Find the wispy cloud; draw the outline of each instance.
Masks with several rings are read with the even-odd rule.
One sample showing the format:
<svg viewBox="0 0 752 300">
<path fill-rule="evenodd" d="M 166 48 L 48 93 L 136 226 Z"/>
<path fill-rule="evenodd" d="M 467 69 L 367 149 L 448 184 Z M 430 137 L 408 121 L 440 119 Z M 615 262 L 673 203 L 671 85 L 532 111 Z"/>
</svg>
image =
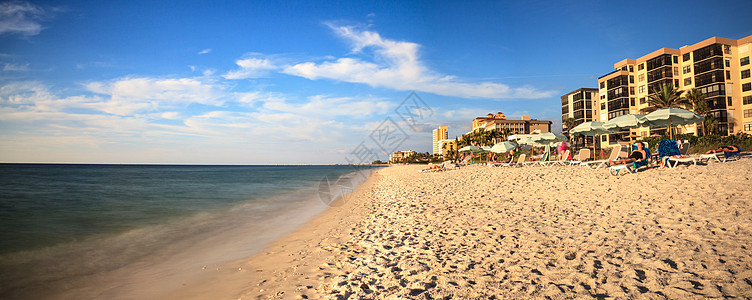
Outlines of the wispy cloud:
<svg viewBox="0 0 752 300">
<path fill-rule="evenodd" d="M 293 75 L 313 80 L 324 79 L 366 84 L 375 87 L 384 87 L 399 90 L 415 90 L 440 95 L 467 98 L 540 98 L 553 96 L 556 91 L 539 90 L 531 86 L 514 87 L 494 82 L 475 82 L 441 74 L 426 67 L 419 55 L 420 45 L 410 42 L 398 41 L 382 38 L 380 34 L 376 32 L 361 30 L 348 26 L 329 26 L 338 35 L 350 43 L 352 53 L 362 55 L 370 60 L 366 60 L 356 57 L 344 57 L 322 62 L 304 62 L 285 66 L 282 72 Z M 371 50 L 371 54 L 365 54 L 366 50 Z"/>
<path fill-rule="evenodd" d="M 28 71 L 29 64 L 21 64 L 5 63 L 3 67 L 3 71 Z"/>
<path fill-rule="evenodd" d="M 229 72 L 222 76 L 227 79 L 243 79 L 260 77 L 266 75 L 270 71 L 278 69 L 279 67 L 272 63 L 269 59 L 261 58 L 248 58 L 244 59 L 236 60 L 236 64 L 240 67 L 240 69 Z"/>
<path fill-rule="evenodd" d="M 213 50 L 210 48 L 206 48 L 208 49 L 204 49 L 198 52 L 197 54 L 200 55 L 207 54 L 211 52 Z"/>
<path fill-rule="evenodd" d="M 28 2 L 16 1 L 9 1 L 11 2 L 0 3 L 0 35 L 7 34 L 18 34 L 24 36 L 31 36 L 39 34 L 43 28 L 40 22 L 50 16 L 50 11 L 38 6 L 32 4 Z"/>
</svg>

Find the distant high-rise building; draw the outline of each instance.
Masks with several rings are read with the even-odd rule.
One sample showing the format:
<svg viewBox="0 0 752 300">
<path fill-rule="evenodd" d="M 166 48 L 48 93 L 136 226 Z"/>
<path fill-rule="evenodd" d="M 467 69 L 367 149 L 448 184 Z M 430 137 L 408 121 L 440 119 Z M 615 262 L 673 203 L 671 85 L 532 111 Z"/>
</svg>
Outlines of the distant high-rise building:
<svg viewBox="0 0 752 300">
<path fill-rule="evenodd" d="M 645 113 L 645 109 L 649 107 L 648 96 L 663 84 L 670 84 L 684 92 L 696 87 L 702 92 L 708 101 L 711 116 L 718 121 L 717 133 L 723 135 L 745 132 L 752 133 L 752 79 L 750 75 L 750 58 L 752 54 L 752 35 L 738 40 L 717 37 L 713 37 L 692 45 L 684 46 L 678 49 L 662 48 L 636 59 L 624 59 L 614 65 L 615 70 L 599 78 L 598 119 L 603 122 L 621 115 L 633 113 Z M 626 130 L 619 133 L 603 136 L 601 142 L 607 142 L 622 139 L 631 134 L 644 137 L 656 133 L 663 133 L 666 128 L 642 128 L 630 131 Z M 691 133 L 696 131 L 695 126 L 686 126 L 682 130 Z"/>
<path fill-rule="evenodd" d="M 432 145 L 433 155 L 438 155 L 442 153 L 441 149 L 438 147 L 440 147 L 439 142 L 448 138 L 448 126 L 439 126 L 438 128 L 433 130 L 432 133 L 433 138 L 432 139 Z"/>
<path fill-rule="evenodd" d="M 580 88 L 565 95 L 561 96 L 562 110 L 562 132 L 566 134 L 571 128 L 566 128 L 566 120 L 570 118 L 574 118 L 574 127 L 582 123 L 596 120 L 598 117 L 598 88 Z M 593 140 L 593 136 L 585 137 L 584 141 L 586 146 L 592 146 Z"/>
</svg>

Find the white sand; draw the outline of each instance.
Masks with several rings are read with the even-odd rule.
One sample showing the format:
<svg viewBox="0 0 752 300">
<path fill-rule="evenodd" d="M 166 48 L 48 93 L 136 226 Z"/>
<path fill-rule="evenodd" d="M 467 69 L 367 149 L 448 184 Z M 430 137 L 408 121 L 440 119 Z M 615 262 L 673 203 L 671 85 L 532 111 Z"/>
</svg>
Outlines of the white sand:
<svg viewBox="0 0 752 300">
<path fill-rule="evenodd" d="M 752 297 L 752 158 L 739 161 L 654 170 L 614 177 L 605 171 L 576 167 L 536 167 L 508 169 L 473 166 L 441 173 L 418 173 L 419 166 L 401 166 L 382 169 L 347 199 L 345 206 L 331 209 L 296 232 L 273 244 L 262 254 L 231 264 L 200 286 L 189 286 L 174 298 L 205 298 L 220 289 L 228 299 L 306 298 L 391 299 L 405 298 L 434 299 L 502 298 L 507 299 L 538 298 L 665 298 Z"/>
</svg>

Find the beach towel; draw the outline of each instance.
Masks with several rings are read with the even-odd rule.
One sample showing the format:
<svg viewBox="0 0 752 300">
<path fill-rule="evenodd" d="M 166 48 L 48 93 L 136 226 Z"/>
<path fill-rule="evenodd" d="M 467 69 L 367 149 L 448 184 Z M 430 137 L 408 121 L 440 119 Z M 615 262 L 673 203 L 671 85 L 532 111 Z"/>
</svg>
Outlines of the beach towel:
<svg viewBox="0 0 752 300">
<path fill-rule="evenodd" d="M 661 166 L 664 167 L 666 160 L 670 157 L 681 157 L 680 151 L 676 141 L 670 139 L 666 139 L 659 142 L 658 151 Z"/>
<path fill-rule="evenodd" d="M 648 166 L 648 161 L 651 155 L 649 149 L 643 147 L 643 151 L 644 150 L 646 154 L 646 158 L 644 160 L 636 161 L 632 163 L 634 169 L 635 168 L 636 169 L 643 166 Z M 638 143 L 632 145 L 632 151 L 638 150 L 637 149 Z"/>
</svg>

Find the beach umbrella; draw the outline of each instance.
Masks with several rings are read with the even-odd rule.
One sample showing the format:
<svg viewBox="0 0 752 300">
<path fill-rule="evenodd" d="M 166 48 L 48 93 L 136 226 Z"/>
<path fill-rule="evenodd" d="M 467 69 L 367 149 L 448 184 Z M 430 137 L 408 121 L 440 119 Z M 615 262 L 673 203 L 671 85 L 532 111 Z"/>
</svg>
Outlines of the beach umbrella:
<svg viewBox="0 0 752 300">
<path fill-rule="evenodd" d="M 610 132 L 603 127 L 604 122 L 591 121 L 593 122 L 585 122 L 580 124 L 576 126 L 570 130 L 570 134 L 580 134 L 588 136 L 594 136 L 594 140 L 593 151 L 595 155 L 595 136 L 597 135 L 609 133 Z"/>
<path fill-rule="evenodd" d="M 602 127 L 611 132 L 615 132 L 624 129 L 634 129 L 639 127 L 643 127 L 642 123 L 645 116 L 641 114 L 628 114 L 616 117 L 609 120 L 602 125 Z"/>
<path fill-rule="evenodd" d="M 517 148 L 517 144 L 512 142 L 500 142 L 491 147 L 490 151 L 496 153 L 503 153 L 508 152 Z"/>
<path fill-rule="evenodd" d="M 644 115 L 640 114 L 628 114 L 626 115 L 622 115 L 611 119 L 604 123 L 602 127 L 612 132 L 617 132 L 624 129 L 634 129 L 639 127 L 643 127 L 642 123 L 644 120 Z M 632 136 L 630 134 L 630 144 L 632 140 Z"/>
<path fill-rule="evenodd" d="M 690 111 L 679 108 L 668 107 L 670 108 L 662 108 L 655 111 L 644 116 L 641 123 L 644 126 L 648 126 L 652 128 L 669 127 L 670 138 L 673 139 L 671 128 L 674 126 L 684 125 L 701 123 L 705 118 Z"/>
<path fill-rule="evenodd" d="M 458 152 L 463 153 L 479 153 L 483 151 L 484 150 L 480 147 L 476 146 L 469 145 L 471 146 L 466 146 L 458 150 Z"/>
<path fill-rule="evenodd" d="M 543 133 L 539 135 L 537 137 L 539 141 L 550 142 L 561 142 L 569 140 L 566 136 L 560 133 L 546 132 L 548 133 Z"/>
<path fill-rule="evenodd" d="M 482 151 L 481 153 L 486 153 L 491 152 L 491 147 L 489 146 L 483 146 L 481 147 Z"/>
<path fill-rule="evenodd" d="M 518 139 L 517 142 L 518 144 L 522 144 L 531 145 L 535 144 L 537 141 L 536 139 L 530 136 L 528 137 L 523 137 Z"/>
</svg>

